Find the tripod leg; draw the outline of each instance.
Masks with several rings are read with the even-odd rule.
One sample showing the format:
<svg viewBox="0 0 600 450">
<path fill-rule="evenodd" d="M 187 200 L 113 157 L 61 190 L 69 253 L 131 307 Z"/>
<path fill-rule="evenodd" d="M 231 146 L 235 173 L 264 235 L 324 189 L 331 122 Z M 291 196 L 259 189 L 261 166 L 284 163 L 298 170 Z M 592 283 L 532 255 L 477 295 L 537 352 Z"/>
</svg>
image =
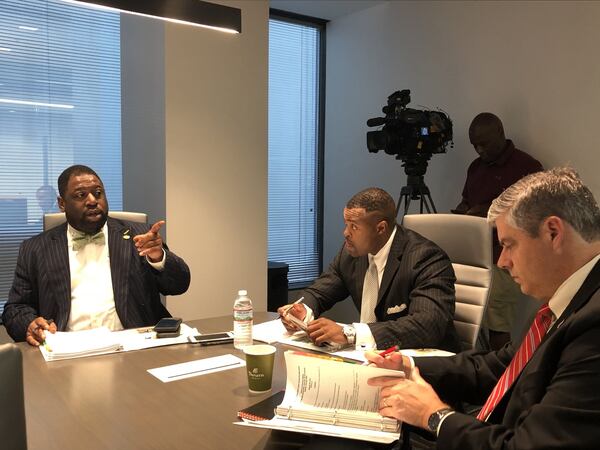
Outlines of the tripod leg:
<svg viewBox="0 0 600 450">
<path fill-rule="evenodd" d="M 405 202 L 404 215 L 408 215 L 407 214 L 409 210 L 411 200 L 410 195 L 411 194 L 407 194 L 405 197 Z"/>
<path fill-rule="evenodd" d="M 432 209 L 434 213 L 437 213 L 437 211 L 433 202 L 432 198 L 430 194 L 426 194 L 426 206 L 427 204 L 427 199 L 430 205 L 431 205 L 431 209 Z M 430 210 L 428 206 L 427 209 L 427 210 L 429 214 Z"/>
<path fill-rule="evenodd" d="M 397 217 L 400 210 L 403 202 L 404 202 L 403 216 L 404 215 L 406 215 L 410 206 L 410 201 L 411 201 L 409 193 L 401 193 L 400 197 L 399 198 L 396 210 L 396 217 Z"/>
</svg>

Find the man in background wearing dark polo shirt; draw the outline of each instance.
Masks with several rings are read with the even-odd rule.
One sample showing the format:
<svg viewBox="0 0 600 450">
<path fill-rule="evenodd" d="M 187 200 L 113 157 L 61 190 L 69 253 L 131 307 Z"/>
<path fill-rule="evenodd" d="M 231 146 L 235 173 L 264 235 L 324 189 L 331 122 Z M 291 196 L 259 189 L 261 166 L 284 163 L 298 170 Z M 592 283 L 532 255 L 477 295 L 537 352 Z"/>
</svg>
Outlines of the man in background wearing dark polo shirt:
<svg viewBox="0 0 600 450">
<path fill-rule="evenodd" d="M 543 170 L 541 163 L 526 153 L 516 148 L 511 140 L 505 138 L 502 122 L 496 115 L 488 112 L 477 114 L 469 128 L 469 139 L 479 156 L 469 166 L 460 204 L 451 212 L 486 217 L 491 203 L 505 189 L 526 175 Z M 517 300 L 524 296 L 517 285 L 506 271 L 494 266 L 492 288 L 484 320 L 484 324 L 489 331 L 491 349 L 498 349 L 511 339 L 510 332 L 515 316 Z M 494 264 L 499 259 L 500 247 L 495 235 L 494 244 Z"/>
</svg>

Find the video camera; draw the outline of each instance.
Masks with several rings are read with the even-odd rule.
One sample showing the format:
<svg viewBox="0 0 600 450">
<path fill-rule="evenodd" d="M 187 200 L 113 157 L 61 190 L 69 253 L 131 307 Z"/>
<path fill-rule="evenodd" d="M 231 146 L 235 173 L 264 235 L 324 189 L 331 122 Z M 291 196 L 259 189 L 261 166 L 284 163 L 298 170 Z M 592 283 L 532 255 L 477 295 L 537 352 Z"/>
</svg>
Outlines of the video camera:
<svg viewBox="0 0 600 450">
<path fill-rule="evenodd" d="M 439 153 L 445 153 L 448 142 L 452 140 L 452 122 L 446 113 L 439 111 L 433 111 L 419 110 L 405 107 L 410 101 L 410 90 L 406 89 L 401 91 L 396 91 L 388 97 L 387 106 L 381 108 L 386 117 L 379 117 L 368 119 L 366 124 L 370 127 L 383 126 L 381 130 L 367 132 L 367 146 L 369 152 L 376 153 L 380 150 L 384 150 L 387 154 L 396 155 L 396 159 L 415 162 L 429 160 L 432 154 Z"/>
</svg>

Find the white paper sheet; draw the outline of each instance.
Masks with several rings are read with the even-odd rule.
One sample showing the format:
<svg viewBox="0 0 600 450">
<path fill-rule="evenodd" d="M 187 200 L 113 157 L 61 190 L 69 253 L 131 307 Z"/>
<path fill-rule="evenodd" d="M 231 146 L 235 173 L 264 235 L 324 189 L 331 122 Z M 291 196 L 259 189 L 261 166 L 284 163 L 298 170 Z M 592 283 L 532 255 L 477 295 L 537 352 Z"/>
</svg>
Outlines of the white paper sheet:
<svg viewBox="0 0 600 450">
<path fill-rule="evenodd" d="M 344 358 L 363 362 L 367 362 L 364 356 L 365 350 L 356 350 L 350 347 L 345 349 L 334 351 L 326 347 L 320 347 L 312 343 L 308 338 L 304 332 L 300 331 L 294 334 L 289 334 L 283 325 L 280 319 L 276 319 L 253 326 L 253 339 L 268 343 L 278 342 L 292 346 L 329 354 Z M 401 349 L 402 353 L 408 356 L 453 356 L 454 353 L 436 349 Z"/>
<path fill-rule="evenodd" d="M 258 340 L 264 342 L 268 344 L 279 341 L 282 338 L 289 335 L 287 332 L 280 319 L 276 319 L 259 324 L 255 324 L 252 331 L 254 340 Z"/>
<path fill-rule="evenodd" d="M 299 331 L 295 333 L 291 334 L 287 332 L 280 319 L 276 319 L 271 321 L 266 322 L 253 326 L 253 339 L 268 343 L 278 342 L 293 346 L 331 354 L 336 354 L 332 348 L 326 347 L 320 347 L 312 343 L 304 331 Z M 361 360 L 359 357 L 357 360 Z"/>
<path fill-rule="evenodd" d="M 200 334 L 196 328 L 192 328 L 182 322 L 180 329 L 180 334 L 178 337 L 168 338 L 156 338 L 156 334 L 154 331 L 140 332 L 136 329 L 132 329 L 114 332 L 113 333 L 117 335 L 122 345 L 124 351 L 128 351 L 177 344 L 185 343 L 189 342 L 188 337 Z"/>
<path fill-rule="evenodd" d="M 245 361 L 231 354 L 228 354 L 219 356 L 208 358 L 172 365 L 146 370 L 152 375 L 164 382 L 170 382 L 221 371 L 243 367 L 246 365 Z"/>
</svg>

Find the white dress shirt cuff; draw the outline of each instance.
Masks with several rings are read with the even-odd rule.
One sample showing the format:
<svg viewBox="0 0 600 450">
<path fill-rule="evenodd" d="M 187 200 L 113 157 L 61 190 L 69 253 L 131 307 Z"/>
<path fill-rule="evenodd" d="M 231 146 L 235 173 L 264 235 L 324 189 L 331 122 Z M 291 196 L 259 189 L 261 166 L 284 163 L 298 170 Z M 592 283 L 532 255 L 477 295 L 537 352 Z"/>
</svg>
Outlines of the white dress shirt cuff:
<svg viewBox="0 0 600 450">
<path fill-rule="evenodd" d="M 166 257 L 166 253 L 164 249 L 163 250 L 163 256 L 161 260 L 157 262 L 153 262 L 149 260 L 148 256 L 146 256 L 146 258 L 147 262 L 156 270 L 161 271 L 165 270 L 164 269 Z"/>
<path fill-rule="evenodd" d="M 306 315 L 303 321 L 306 325 L 314 319 L 314 314 L 313 310 L 308 306 L 309 305 L 303 304 L 306 310 Z"/>
<path fill-rule="evenodd" d="M 369 326 L 365 323 L 354 323 L 352 324 L 356 331 L 355 349 L 360 351 L 364 351 L 376 348 L 376 343 Z"/>
<path fill-rule="evenodd" d="M 450 411 L 441 419 L 436 430 L 436 437 L 439 437 L 440 430 L 442 425 L 447 418 L 456 413 L 456 411 Z"/>
</svg>

